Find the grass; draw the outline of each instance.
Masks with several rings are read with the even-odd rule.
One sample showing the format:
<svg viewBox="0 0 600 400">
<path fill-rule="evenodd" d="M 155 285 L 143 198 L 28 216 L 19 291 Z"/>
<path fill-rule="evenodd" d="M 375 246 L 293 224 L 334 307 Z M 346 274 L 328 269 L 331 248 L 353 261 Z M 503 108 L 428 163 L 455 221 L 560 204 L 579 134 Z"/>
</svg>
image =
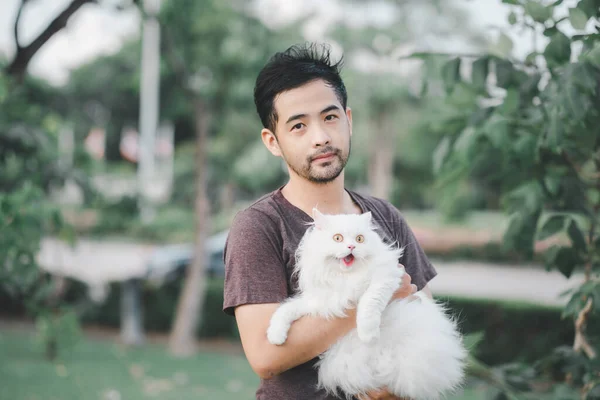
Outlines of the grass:
<svg viewBox="0 0 600 400">
<path fill-rule="evenodd" d="M 23 400 L 110 400 L 125 399 L 129 400 L 158 398 L 162 400 L 209 399 L 252 399 L 258 382 L 244 357 L 240 355 L 227 355 L 216 353 L 203 353 L 188 359 L 171 358 L 159 345 L 148 345 L 140 349 L 127 349 L 108 341 L 82 340 L 70 351 L 65 353 L 58 362 L 50 363 L 43 360 L 41 351 L 33 335 L 2 332 L 0 336 L 0 383 L 0 399 Z"/>
<path fill-rule="evenodd" d="M 150 399 L 172 400 L 203 399 L 234 400 L 253 399 L 255 390 L 259 382 L 243 356 L 213 352 L 203 352 L 189 359 L 179 359 L 169 356 L 161 345 L 150 344 L 138 349 L 128 349 L 107 340 L 82 339 L 70 351 L 63 353 L 58 361 L 51 363 L 43 360 L 41 350 L 33 334 L 20 332 L 0 332 L 0 399 L 23 400 L 127 400 Z M 484 400 L 482 389 L 470 387 L 460 394 L 448 400 Z"/>
</svg>

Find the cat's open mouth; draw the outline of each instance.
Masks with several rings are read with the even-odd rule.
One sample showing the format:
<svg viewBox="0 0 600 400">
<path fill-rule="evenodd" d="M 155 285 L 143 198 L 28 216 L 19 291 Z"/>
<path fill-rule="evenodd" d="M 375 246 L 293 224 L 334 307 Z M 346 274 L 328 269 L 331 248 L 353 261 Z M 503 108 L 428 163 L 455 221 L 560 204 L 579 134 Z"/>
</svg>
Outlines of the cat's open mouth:
<svg viewBox="0 0 600 400">
<path fill-rule="evenodd" d="M 350 254 L 343 258 L 342 259 L 342 260 L 345 266 L 348 267 L 349 267 L 354 263 L 355 259 L 354 255 L 352 254 Z"/>
</svg>

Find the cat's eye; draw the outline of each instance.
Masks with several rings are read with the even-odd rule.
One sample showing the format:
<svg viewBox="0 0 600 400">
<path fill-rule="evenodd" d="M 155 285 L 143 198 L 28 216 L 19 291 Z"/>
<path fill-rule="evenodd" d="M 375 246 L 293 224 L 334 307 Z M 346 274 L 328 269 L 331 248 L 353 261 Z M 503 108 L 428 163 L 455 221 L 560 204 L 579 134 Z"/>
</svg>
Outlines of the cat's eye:
<svg viewBox="0 0 600 400">
<path fill-rule="evenodd" d="M 357 243 L 362 243 L 366 240 L 365 239 L 363 235 L 358 235 L 355 240 L 356 240 Z"/>
<path fill-rule="evenodd" d="M 343 237 L 341 234 L 336 234 L 333 236 L 333 240 L 337 242 L 342 242 L 344 238 Z"/>
</svg>

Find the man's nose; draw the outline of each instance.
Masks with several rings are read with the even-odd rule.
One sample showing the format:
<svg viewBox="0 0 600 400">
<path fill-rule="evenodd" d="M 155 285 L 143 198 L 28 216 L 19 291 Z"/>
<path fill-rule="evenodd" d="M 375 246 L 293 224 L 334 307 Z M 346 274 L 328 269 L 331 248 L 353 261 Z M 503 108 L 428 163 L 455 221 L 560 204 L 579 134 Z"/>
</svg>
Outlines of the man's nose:
<svg viewBox="0 0 600 400">
<path fill-rule="evenodd" d="M 320 128 L 322 127 L 317 127 L 313 133 L 313 139 L 315 148 L 316 147 L 321 147 L 329 144 L 331 139 L 329 135 L 326 131 L 327 130 Z"/>
</svg>

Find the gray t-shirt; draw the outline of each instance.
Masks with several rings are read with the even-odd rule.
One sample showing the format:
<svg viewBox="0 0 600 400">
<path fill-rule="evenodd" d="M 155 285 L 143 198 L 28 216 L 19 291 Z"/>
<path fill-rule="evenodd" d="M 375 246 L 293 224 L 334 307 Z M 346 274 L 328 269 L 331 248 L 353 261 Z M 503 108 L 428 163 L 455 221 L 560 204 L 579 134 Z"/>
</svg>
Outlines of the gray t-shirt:
<svg viewBox="0 0 600 400">
<path fill-rule="evenodd" d="M 292 277 L 296 249 L 306 230 L 313 221 L 311 217 L 285 199 L 280 189 L 264 196 L 247 208 L 237 214 L 232 224 L 225 247 L 225 282 L 223 311 L 233 316 L 235 307 L 246 304 L 267 303 L 279 303 L 297 292 L 297 283 Z M 420 291 L 437 273 L 426 256 L 406 222 L 395 207 L 388 202 L 372 197 L 348 191 L 352 199 L 363 212 L 372 211 L 373 221 L 380 227 L 379 232 L 386 242 L 397 242 L 402 246 L 406 246 L 401 262 Z M 317 372 L 314 366 L 317 358 L 282 373 L 270 379 L 262 380 L 255 396 L 260 400 L 332 400 L 336 398 L 316 389 L 317 379 Z"/>
</svg>

